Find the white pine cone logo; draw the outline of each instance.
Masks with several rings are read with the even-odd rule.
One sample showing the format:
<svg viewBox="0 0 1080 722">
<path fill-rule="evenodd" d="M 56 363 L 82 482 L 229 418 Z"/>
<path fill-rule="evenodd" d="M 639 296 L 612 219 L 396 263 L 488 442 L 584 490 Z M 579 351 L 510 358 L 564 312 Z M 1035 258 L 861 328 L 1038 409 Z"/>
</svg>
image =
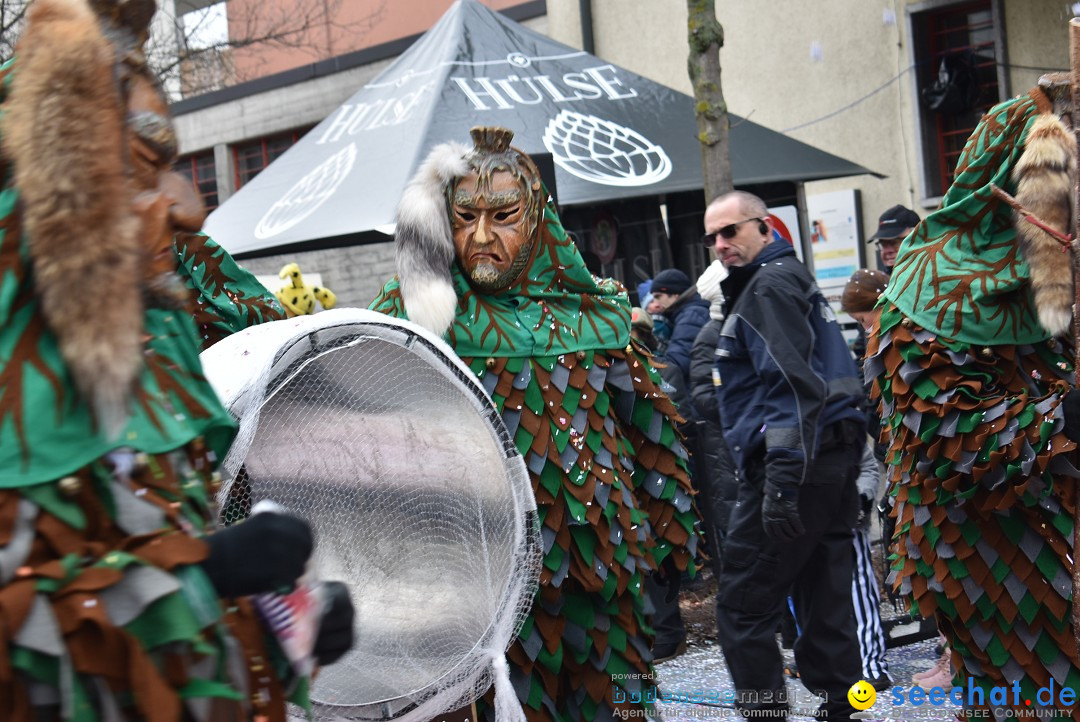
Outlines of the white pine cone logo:
<svg viewBox="0 0 1080 722">
<path fill-rule="evenodd" d="M 667 177 L 672 169 L 671 161 L 663 149 L 635 131 L 595 116 L 563 110 L 547 124 L 542 141 L 557 164 L 571 174 L 584 180 L 611 186 L 641 186 L 655 183 Z"/>
<path fill-rule="evenodd" d="M 311 171 L 296 183 L 277 201 L 268 210 L 255 228 L 254 235 L 259 239 L 270 238 L 294 226 L 312 213 L 334 194 L 353 168 L 357 153 L 355 143 L 350 143 Z"/>
</svg>

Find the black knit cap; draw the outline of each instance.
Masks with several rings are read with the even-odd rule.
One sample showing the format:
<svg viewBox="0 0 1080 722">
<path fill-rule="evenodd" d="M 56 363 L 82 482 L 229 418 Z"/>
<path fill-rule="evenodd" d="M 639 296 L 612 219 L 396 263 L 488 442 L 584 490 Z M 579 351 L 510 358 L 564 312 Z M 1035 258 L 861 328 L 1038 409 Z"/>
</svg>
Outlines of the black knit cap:
<svg viewBox="0 0 1080 722">
<path fill-rule="evenodd" d="M 661 270 L 654 278 L 650 289 L 653 294 L 658 292 L 670 294 L 679 295 L 686 291 L 692 284 L 688 276 L 680 270 L 672 268 Z"/>
</svg>

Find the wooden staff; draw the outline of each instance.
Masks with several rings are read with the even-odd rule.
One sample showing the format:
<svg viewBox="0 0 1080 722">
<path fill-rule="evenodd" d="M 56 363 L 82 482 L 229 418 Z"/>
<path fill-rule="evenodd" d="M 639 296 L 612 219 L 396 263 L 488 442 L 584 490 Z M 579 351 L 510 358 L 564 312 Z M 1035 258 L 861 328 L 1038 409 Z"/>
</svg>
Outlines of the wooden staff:
<svg viewBox="0 0 1080 722">
<path fill-rule="evenodd" d="M 1072 131 L 1076 134 L 1080 119 L 1077 112 L 1080 107 L 1080 18 L 1073 18 L 1069 23 L 1070 37 L 1071 102 L 1070 117 Z M 1072 618 L 1075 637 L 1080 629 L 1080 563 L 1077 563 L 1076 554 L 1080 547 L 1080 506 L 1074 493 L 1073 525 Z M 1074 369 L 1074 383 L 1080 387 L 1080 315 L 1080 303 L 1075 295 L 1080 287 L 1080 262 L 1074 242 L 1071 255 L 1073 267 L 1074 293 L 1073 315 Z M 1073 237 L 1077 239 L 1080 228 L 1080 179 L 1077 179 L 1078 186 L 1074 188 L 1072 216 L 1073 226 Z"/>
<path fill-rule="evenodd" d="M 1008 205 L 1027 222 L 1041 229 L 1056 239 L 1062 246 L 1062 251 L 1067 252 L 1072 248 L 1073 234 L 1065 234 L 1055 229 L 1030 212 L 1014 197 L 991 182 L 990 186 L 992 195 Z M 1074 315 L 1074 325 L 1076 320 Z M 1077 380 L 1080 381 L 1080 375 Z"/>
</svg>

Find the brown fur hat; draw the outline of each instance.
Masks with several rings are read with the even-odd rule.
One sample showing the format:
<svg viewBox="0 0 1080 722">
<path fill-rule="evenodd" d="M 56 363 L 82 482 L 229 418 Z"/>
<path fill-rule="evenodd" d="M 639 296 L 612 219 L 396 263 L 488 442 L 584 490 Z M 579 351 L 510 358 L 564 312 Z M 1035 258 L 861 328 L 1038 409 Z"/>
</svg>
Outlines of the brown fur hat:
<svg viewBox="0 0 1080 722">
<path fill-rule="evenodd" d="M 60 350 L 79 392 L 90 403 L 100 425 L 110 435 L 118 433 L 126 419 L 129 393 L 142 366 L 143 311 L 139 287 L 138 223 L 131 212 L 132 191 L 125 166 L 126 145 L 124 101 L 114 80 L 115 53 L 87 0 L 37 0 L 31 6 L 26 30 L 17 48 L 17 65 L 4 119 L 3 152 L 13 162 L 15 182 L 19 190 L 36 287 L 45 321 L 58 339 Z M 102 288 L 109 289 L 109 299 L 97 299 Z"/>
<path fill-rule="evenodd" d="M 888 276 L 882 271 L 862 268 L 855 271 L 845 286 L 841 298 L 841 307 L 844 312 L 864 312 L 873 310 L 881 294 L 885 289 L 888 282 Z"/>
</svg>

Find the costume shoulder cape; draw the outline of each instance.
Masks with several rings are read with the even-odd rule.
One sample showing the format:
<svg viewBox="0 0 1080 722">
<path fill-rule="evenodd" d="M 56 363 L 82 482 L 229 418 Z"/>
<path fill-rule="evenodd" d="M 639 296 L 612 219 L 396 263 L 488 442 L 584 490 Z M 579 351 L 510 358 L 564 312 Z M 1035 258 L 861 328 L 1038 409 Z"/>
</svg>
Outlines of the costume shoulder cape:
<svg viewBox="0 0 1080 722">
<path fill-rule="evenodd" d="M 1049 108 L 1049 101 L 1036 89 L 1029 94 L 1012 99 L 989 110 L 970 137 L 958 161 L 954 181 L 942 201 L 942 207 L 925 218 L 903 242 L 884 297 L 922 328 L 930 329 L 950 340 L 981 345 L 1033 343 L 1047 339 L 1050 335 L 1039 325 L 1030 288 L 1030 272 L 1017 243 L 1012 209 L 992 196 L 991 184 L 1015 193 L 1010 173 L 1023 151 L 1023 142 L 1032 123 Z"/>
</svg>

